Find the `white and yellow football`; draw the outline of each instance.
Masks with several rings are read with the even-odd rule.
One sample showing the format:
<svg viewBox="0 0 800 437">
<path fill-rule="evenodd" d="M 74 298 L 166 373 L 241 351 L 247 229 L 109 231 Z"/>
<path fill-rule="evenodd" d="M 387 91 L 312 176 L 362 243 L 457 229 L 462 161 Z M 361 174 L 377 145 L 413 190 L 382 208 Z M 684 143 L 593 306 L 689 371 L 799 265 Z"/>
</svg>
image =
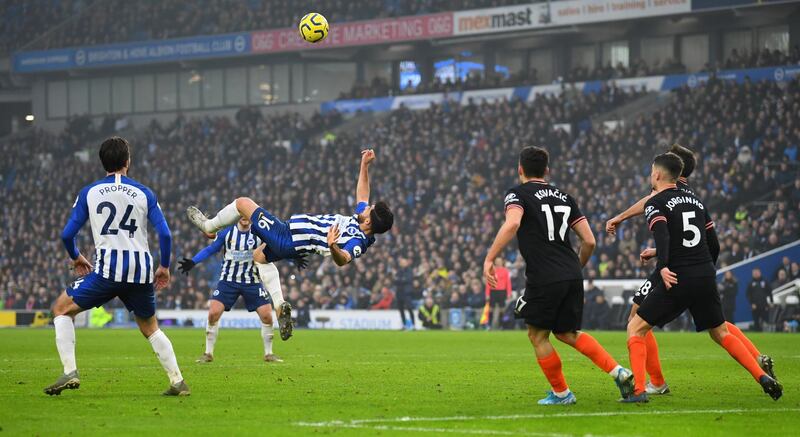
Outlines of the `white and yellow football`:
<svg viewBox="0 0 800 437">
<path fill-rule="evenodd" d="M 328 35 L 329 27 L 327 20 L 324 16 L 318 13 L 312 12 L 302 17 L 298 25 L 300 36 L 306 41 L 312 43 L 316 43 L 325 39 Z"/>
</svg>

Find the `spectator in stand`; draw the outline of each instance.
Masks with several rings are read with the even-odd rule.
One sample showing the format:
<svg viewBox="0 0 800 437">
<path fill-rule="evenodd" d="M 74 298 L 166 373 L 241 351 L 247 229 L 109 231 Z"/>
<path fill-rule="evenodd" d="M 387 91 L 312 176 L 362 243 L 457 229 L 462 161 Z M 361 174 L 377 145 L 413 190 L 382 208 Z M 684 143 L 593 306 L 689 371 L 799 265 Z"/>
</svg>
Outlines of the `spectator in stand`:
<svg viewBox="0 0 800 437">
<path fill-rule="evenodd" d="M 379 295 L 380 299 L 370 307 L 375 310 L 386 310 L 391 309 L 394 298 L 394 294 L 389 288 L 383 287 Z"/>
<path fill-rule="evenodd" d="M 720 284 L 719 288 L 725 320 L 731 323 L 734 323 L 734 316 L 736 304 L 736 299 L 739 291 L 738 282 L 731 270 L 726 271 Z"/>
<path fill-rule="evenodd" d="M 759 268 L 755 268 L 752 272 L 752 279 L 747 291 L 747 297 L 750 302 L 754 325 L 754 330 L 759 331 L 763 331 L 769 308 L 772 303 L 772 291 L 768 283 L 763 277 Z"/>
<path fill-rule="evenodd" d="M 442 325 L 440 321 L 440 306 L 434 302 L 432 297 L 429 296 L 424 299 L 424 303 L 419 307 L 418 316 L 423 326 L 427 329 L 442 329 Z"/>
<path fill-rule="evenodd" d="M 780 268 L 777 272 L 777 276 L 775 280 L 770 284 L 770 290 L 774 291 L 775 290 L 781 287 L 789 282 L 789 279 L 786 271 Z"/>
</svg>

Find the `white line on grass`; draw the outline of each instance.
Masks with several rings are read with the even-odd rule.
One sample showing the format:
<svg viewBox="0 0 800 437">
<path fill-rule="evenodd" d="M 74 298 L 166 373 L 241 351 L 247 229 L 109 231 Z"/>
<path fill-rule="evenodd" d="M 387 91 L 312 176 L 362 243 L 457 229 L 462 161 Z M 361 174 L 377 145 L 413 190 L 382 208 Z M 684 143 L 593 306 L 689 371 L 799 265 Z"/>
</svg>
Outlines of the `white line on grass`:
<svg viewBox="0 0 800 437">
<path fill-rule="evenodd" d="M 350 423 L 340 423 L 330 422 L 320 426 L 321 427 L 345 428 L 350 429 L 366 429 L 380 431 L 401 431 L 412 432 L 435 433 L 451 433 L 462 434 L 485 435 L 509 435 L 539 437 L 573 437 L 572 434 L 538 432 L 508 431 L 485 429 L 444 428 L 416 427 L 397 426 L 387 425 L 373 425 Z M 294 425 L 303 426 L 317 426 L 320 424 L 307 424 L 297 423 Z M 602 436 L 593 436 L 596 437 L 604 437 Z"/>
<path fill-rule="evenodd" d="M 358 419 L 347 421 L 298 422 L 294 425 L 309 427 L 318 426 L 322 427 L 333 426 L 343 426 L 382 423 L 436 422 L 482 420 L 504 420 L 527 419 L 570 418 L 593 417 L 628 416 L 637 415 L 671 415 L 694 414 L 721 414 L 756 413 L 800 412 L 800 408 L 779 408 L 773 409 L 764 408 L 760 409 L 717 409 L 695 410 L 659 410 L 637 411 L 616 411 L 577 413 L 531 414 L 472 416 L 423 417 L 408 417 L 364 419 Z"/>
</svg>

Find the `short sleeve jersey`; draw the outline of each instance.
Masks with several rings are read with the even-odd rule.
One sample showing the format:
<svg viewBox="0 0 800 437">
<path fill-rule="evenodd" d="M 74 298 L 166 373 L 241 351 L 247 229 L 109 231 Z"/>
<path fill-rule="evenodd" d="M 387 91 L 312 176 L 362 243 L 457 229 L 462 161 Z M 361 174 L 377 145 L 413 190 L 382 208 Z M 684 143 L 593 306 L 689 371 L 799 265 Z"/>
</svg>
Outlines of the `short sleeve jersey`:
<svg viewBox="0 0 800 437">
<path fill-rule="evenodd" d="M 570 241 L 570 230 L 577 224 L 586 219 L 572 197 L 553 186 L 543 182 L 531 181 L 507 190 L 505 201 L 505 208 L 520 208 L 524 213 L 517 234 L 519 249 L 526 263 L 526 276 L 527 286 L 533 288 L 568 280 L 582 279 L 582 267 Z"/>
<path fill-rule="evenodd" d="M 668 266 L 673 272 L 687 276 L 700 276 L 715 275 L 715 270 L 706 239 L 706 231 L 714 226 L 707 209 L 699 199 L 686 190 L 679 188 L 672 188 L 663 191 L 650 198 L 645 206 L 645 215 L 650 231 L 660 221 L 666 222 L 670 234 L 669 245 L 669 261 Z"/>
</svg>

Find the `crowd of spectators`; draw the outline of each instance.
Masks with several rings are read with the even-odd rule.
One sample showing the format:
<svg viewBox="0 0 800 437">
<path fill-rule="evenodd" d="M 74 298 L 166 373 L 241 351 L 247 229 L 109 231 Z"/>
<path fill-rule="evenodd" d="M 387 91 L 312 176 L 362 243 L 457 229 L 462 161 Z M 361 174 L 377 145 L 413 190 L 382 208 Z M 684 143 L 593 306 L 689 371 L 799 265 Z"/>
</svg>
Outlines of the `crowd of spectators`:
<svg viewBox="0 0 800 437">
<path fill-rule="evenodd" d="M 540 76 L 538 68 L 531 68 L 506 75 L 496 72 L 486 72 L 476 69 L 469 71 L 464 78 L 442 80 L 438 75 L 427 81 L 422 81 L 415 85 L 410 81 L 406 82 L 401 89 L 393 87 L 387 78 L 377 76 L 367 83 L 358 82 L 348 91 L 340 94 L 339 99 L 358 99 L 407 94 L 443 93 L 503 87 L 540 85 L 546 83 Z M 687 68 L 679 60 L 669 58 L 663 61 L 656 61 L 652 66 L 642 59 L 633 59 L 628 66 L 618 62 L 615 67 L 611 62 L 591 68 L 584 66 L 575 66 L 565 75 L 547 83 L 572 83 L 584 81 L 621 79 L 626 78 L 687 73 Z M 800 47 L 795 46 L 788 52 L 776 50 L 756 50 L 750 55 L 733 50 L 725 62 L 714 65 L 706 64 L 701 71 L 708 72 L 717 72 L 724 69 L 735 69 L 800 64 Z"/>
<path fill-rule="evenodd" d="M 0 4 L 0 54 L 7 54 L 32 42 L 56 25 L 72 16 L 80 14 L 90 2 L 89 0 L 3 0 Z"/>
<path fill-rule="evenodd" d="M 586 269 L 587 278 L 644 278 L 650 269 L 637 261 L 640 249 L 653 245 L 647 230 L 637 219 L 621 226 L 615 238 L 604 233 L 604 222 L 649 191 L 646 177 L 652 156 L 677 142 L 695 149 L 700 159 L 690 183 L 712 210 L 722 245 L 720 265 L 732 263 L 800 238 L 798 155 L 800 134 L 800 79 L 781 86 L 773 82 L 735 84 L 714 79 L 699 87 L 678 90 L 667 105 L 614 130 L 591 126 L 589 118 L 634 98 L 637 94 L 612 87 L 588 96 L 566 88 L 561 96 L 540 96 L 532 102 L 508 101 L 492 103 L 446 104 L 417 112 L 401 108 L 352 132 L 329 133 L 341 121 L 337 113 L 306 118 L 293 114 L 266 117 L 256 108 L 243 108 L 233 120 L 224 117 L 180 118 L 166 125 L 154 122 L 130 136 L 134 149 L 130 175 L 155 189 L 173 232 L 174 258 L 189 257 L 209 243 L 188 223 L 182 212 L 192 203 L 214 212 L 238 196 L 250 196 L 282 218 L 295 213 L 347 212 L 353 205 L 360 148 L 374 147 L 379 157 L 372 171 L 372 198 L 388 200 L 397 216 L 393 232 L 381 236 L 365 257 L 343 268 L 314 256 L 306 270 L 299 271 L 290 263 L 279 263 L 285 294 L 301 313 L 310 308 L 392 308 L 395 304 L 394 278 L 400 257 L 409 257 L 413 267 L 412 296 L 430 296 L 440 308 L 469 307 L 476 310 L 485 304 L 480 261 L 503 217 L 502 201 L 506 189 L 516 183 L 516 155 L 524 145 L 545 144 L 552 156 L 552 182 L 577 198 L 597 237 L 599 246 Z M 36 131 L 4 141 L 0 169 L 0 202 L 11 207 L 2 208 L 0 234 L 0 302 L 11 308 L 46 308 L 72 277 L 58 237 L 78 189 L 103 175 L 95 155 L 99 139 L 77 146 L 61 138 Z M 203 308 L 219 267 L 210 260 L 187 277 L 176 276 L 168 290 L 159 294 L 159 306 L 171 308 Z M 503 255 L 515 290 L 524 285 L 522 260 L 512 247 Z M 82 253 L 93 254 L 90 233 L 85 228 L 79 241 Z M 571 130 L 554 129 L 555 122 L 571 124 Z M 326 131 L 324 142 L 314 139 Z"/>
</svg>

